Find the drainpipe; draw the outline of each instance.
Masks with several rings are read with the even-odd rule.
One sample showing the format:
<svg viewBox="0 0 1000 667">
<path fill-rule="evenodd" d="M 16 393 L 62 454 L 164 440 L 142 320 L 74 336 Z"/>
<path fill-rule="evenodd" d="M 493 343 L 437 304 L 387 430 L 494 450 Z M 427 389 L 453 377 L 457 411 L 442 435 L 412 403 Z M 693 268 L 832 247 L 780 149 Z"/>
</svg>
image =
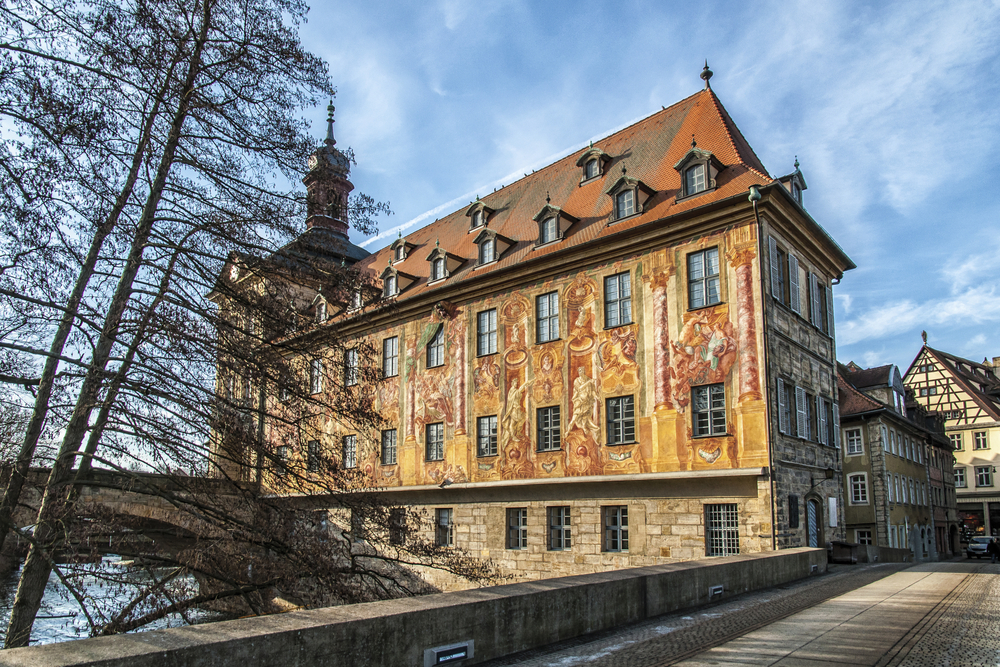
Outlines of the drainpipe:
<svg viewBox="0 0 1000 667">
<path fill-rule="evenodd" d="M 758 263 L 761 295 L 763 350 L 765 413 L 768 437 L 767 442 L 769 478 L 771 499 L 771 529 L 772 551 L 777 551 L 777 534 L 776 511 L 777 498 L 775 492 L 775 478 L 773 443 L 770 394 L 770 367 L 768 361 L 769 353 L 769 319 L 766 315 L 764 304 L 766 300 L 766 285 L 764 275 L 764 264 L 765 260 L 762 223 L 759 215 L 758 204 L 762 197 L 758 185 L 752 185 L 749 189 L 748 199 L 752 204 L 756 224 L 758 252 Z"/>
</svg>

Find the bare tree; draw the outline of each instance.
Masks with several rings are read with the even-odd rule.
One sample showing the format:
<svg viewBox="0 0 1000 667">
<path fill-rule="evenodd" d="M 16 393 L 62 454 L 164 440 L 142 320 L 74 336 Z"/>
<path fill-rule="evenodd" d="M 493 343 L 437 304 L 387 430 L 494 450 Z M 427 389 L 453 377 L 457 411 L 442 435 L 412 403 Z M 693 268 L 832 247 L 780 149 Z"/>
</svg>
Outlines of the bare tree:
<svg viewBox="0 0 1000 667">
<path fill-rule="evenodd" d="M 288 465 L 274 498 L 260 493 L 264 469 L 287 464 L 267 431 L 296 443 L 326 415 L 373 430 L 380 421 L 364 388 L 376 380 L 375 370 L 350 387 L 332 378 L 321 396 L 289 378 L 302 376 L 302 363 L 319 347 L 337 355 L 344 349 L 334 328 L 300 326 L 302 285 L 323 287 L 335 305 L 369 289 L 345 264 L 345 244 L 314 234 L 292 239 L 306 212 L 304 197 L 281 184 L 299 177 L 313 146 L 297 113 L 332 91 L 322 61 L 302 49 L 296 32 L 307 8 L 296 0 L 183 0 L 10 3 L 0 10 L 0 112 L 21 133 L 0 158 L 6 186 L 0 208 L 0 227 L 9 243 L 0 263 L 0 321 L 6 329 L 0 348 L 12 360 L 2 380 L 34 395 L 13 474 L 0 506 L 0 539 L 7 536 L 29 467 L 44 433 L 61 435 L 35 526 L 21 535 L 30 542 L 4 646 L 25 646 L 56 556 L 110 538 L 122 552 L 138 554 L 150 568 L 147 583 L 126 607 L 89 617 L 95 633 L 128 630 L 165 613 L 234 597 L 257 613 L 282 594 L 305 604 L 366 599 L 416 592 L 422 585 L 405 568 L 412 565 L 440 565 L 477 579 L 491 578 L 490 568 L 422 543 L 413 531 L 420 519 L 385 503 L 359 477 L 328 456 L 299 471 Z M 82 482 L 95 483 L 94 463 L 125 473 L 133 469 L 200 472 L 234 484 L 232 493 L 200 493 L 194 478 L 171 475 L 157 483 L 133 474 L 127 486 L 190 516 L 193 545 L 172 551 L 142 538 L 129 518 L 88 505 L 74 491 Z M 370 231 L 387 206 L 362 195 L 353 197 L 347 217 L 359 230 Z M 202 591 L 182 598 L 155 566 L 170 564 L 176 573 L 195 572 Z M 322 497 L 314 507 L 294 507 L 280 498 L 283 487 Z M 228 265 L 262 279 L 238 282 L 224 277 Z M 334 527 L 352 518 L 364 531 Z M 225 443 L 208 458 L 207 447 L 221 438 Z M 72 591 L 74 577 L 56 568 Z M 316 515 L 305 510 L 334 507 Z"/>
</svg>

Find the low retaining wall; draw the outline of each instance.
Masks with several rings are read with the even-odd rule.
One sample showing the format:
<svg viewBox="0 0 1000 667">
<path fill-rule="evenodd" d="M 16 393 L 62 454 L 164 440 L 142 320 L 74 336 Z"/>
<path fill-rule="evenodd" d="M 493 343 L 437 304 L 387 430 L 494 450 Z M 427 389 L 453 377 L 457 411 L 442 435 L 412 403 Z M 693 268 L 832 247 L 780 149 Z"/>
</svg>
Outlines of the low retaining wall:
<svg viewBox="0 0 1000 667">
<path fill-rule="evenodd" d="M 859 545 L 858 550 L 858 563 L 891 563 L 914 562 L 913 553 L 908 549 L 902 549 L 868 545 Z"/>
<path fill-rule="evenodd" d="M 0 665 L 43 667 L 91 665 L 106 667 L 245 667 L 252 665 L 280 665 L 290 667 L 353 665 L 357 667 L 398 665 L 418 667 L 435 662 L 425 662 L 427 649 L 472 641 L 472 659 L 446 663 L 469 665 L 640 620 L 825 572 L 828 560 L 824 549 L 801 548 L 765 553 L 637 568 L 387 601 L 303 611 L 187 627 L 90 639 L 0 652 Z"/>
</svg>

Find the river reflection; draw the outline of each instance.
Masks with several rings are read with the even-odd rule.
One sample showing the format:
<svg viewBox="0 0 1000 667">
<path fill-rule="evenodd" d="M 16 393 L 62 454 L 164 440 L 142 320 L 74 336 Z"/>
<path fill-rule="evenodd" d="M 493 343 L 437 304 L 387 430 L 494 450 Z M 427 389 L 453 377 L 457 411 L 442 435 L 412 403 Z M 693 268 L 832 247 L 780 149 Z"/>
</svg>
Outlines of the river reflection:
<svg viewBox="0 0 1000 667">
<path fill-rule="evenodd" d="M 90 637 L 91 629 L 86 617 L 76 600 L 53 572 L 50 576 L 32 632 L 31 645 L 55 643 Z M 100 614 L 109 614 L 128 602 L 128 596 L 113 586 L 109 586 L 107 580 L 91 575 L 83 575 L 78 579 L 82 582 L 91 615 L 98 624 L 105 620 Z M 149 576 L 144 572 L 131 568 L 128 561 L 122 561 L 118 556 L 108 555 L 101 564 L 88 567 L 100 569 L 103 574 L 140 583 L 149 582 Z M 0 639 L 4 638 L 16 592 L 20 571 L 4 580 L 0 595 Z M 136 632 L 180 626 L 188 624 L 180 614 L 173 614 L 141 628 Z M 187 611 L 187 619 L 195 624 L 226 619 L 224 614 L 199 610 Z M 198 586 L 191 575 L 174 580 L 177 585 L 188 587 Z"/>
</svg>

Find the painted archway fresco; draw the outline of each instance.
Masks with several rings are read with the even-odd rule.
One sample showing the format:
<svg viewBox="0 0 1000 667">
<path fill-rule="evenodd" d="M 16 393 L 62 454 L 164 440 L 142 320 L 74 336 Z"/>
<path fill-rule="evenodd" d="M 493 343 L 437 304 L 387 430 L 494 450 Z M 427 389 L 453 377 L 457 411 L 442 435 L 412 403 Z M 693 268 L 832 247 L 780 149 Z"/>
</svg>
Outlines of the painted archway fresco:
<svg viewBox="0 0 1000 667">
<path fill-rule="evenodd" d="M 597 266 L 461 306 L 442 302 L 423 320 L 400 327 L 402 373 L 378 391 L 379 407 L 387 418 L 400 422 L 399 474 L 377 476 L 384 485 L 503 480 L 765 466 L 767 462 L 765 413 L 759 367 L 761 318 L 755 229 L 748 225 L 610 264 Z M 722 303 L 689 311 L 686 270 L 687 254 L 708 248 L 719 249 Z M 707 384 L 725 385 L 727 434 L 713 437 L 694 437 L 691 411 L 692 389 Z M 632 298 L 632 324 L 604 328 L 604 277 L 629 272 Z M 609 445 L 605 415 L 608 399 L 632 396 L 635 410 L 635 441 Z M 559 295 L 559 336 L 551 342 L 536 343 L 535 298 L 553 291 Z M 553 451 L 538 450 L 536 410 L 559 407 L 561 448 Z M 489 309 L 496 309 L 497 353 L 476 356 L 476 316 Z M 496 454 L 479 455 L 475 430 L 479 417 L 497 417 Z M 427 427 L 443 423 L 445 432 L 444 461 L 426 461 Z M 426 368 L 426 346 L 442 327 L 445 343 L 445 365 Z"/>
</svg>

